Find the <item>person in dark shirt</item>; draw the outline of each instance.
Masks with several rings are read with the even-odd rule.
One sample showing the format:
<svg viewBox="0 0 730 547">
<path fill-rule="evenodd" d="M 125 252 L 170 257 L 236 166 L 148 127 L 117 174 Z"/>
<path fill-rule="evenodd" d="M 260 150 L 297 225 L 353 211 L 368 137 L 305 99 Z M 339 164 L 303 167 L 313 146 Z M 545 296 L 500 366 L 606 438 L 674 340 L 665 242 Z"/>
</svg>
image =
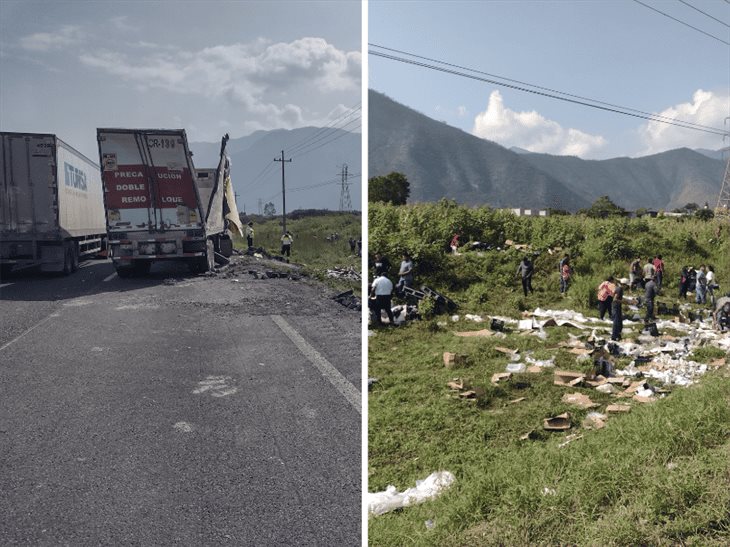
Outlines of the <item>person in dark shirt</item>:
<svg viewBox="0 0 730 547">
<path fill-rule="evenodd" d="M 645 323 L 651 323 L 655 321 L 654 308 L 654 301 L 658 293 L 657 287 L 655 282 L 653 276 L 648 279 L 645 285 L 645 290 L 646 312 Z"/>
<path fill-rule="evenodd" d="M 534 270 L 534 267 L 528 256 L 524 256 L 518 268 L 517 273 L 519 275 L 521 275 L 522 282 L 522 286 L 524 293 L 525 298 L 528 294 L 528 289 L 531 294 L 534 292 L 532 287 L 531 282 Z"/>
<path fill-rule="evenodd" d="M 377 252 L 375 255 L 374 267 L 376 276 L 383 274 L 388 277 L 391 265 L 387 257 Z"/>
<path fill-rule="evenodd" d="M 621 340 L 621 335 L 623 324 L 622 308 L 624 287 L 627 283 L 628 280 L 624 279 L 620 279 L 614 290 L 611 314 L 612 312 L 612 333 L 611 340 L 616 341 Z"/>
</svg>

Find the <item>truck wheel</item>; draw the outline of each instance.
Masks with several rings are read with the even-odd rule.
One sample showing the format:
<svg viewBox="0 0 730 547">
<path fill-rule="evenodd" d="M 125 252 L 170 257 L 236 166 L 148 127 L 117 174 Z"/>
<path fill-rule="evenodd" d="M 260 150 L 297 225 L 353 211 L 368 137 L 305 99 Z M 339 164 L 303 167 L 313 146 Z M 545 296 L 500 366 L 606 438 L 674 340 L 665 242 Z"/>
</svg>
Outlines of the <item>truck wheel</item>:
<svg viewBox="0 0 730 547">
<path fill-rule="evenodd" d="M 231 238 L 227 236 L 221 236 L 218 243 L 219 249 L 221 254 L 227 258 L 229 258 L 233 253 L 233 242 Z"/>
<path fill-rule="evenodd" d="M 133 267 L 129 266 L 120 266 L 115 264 L 115 268 L 117 275 L 121 278 L 131 278 L 134 273 Z"/>
<path fill-rule="evenodd" d="M 133 270 L 134 274 L 142 276 L 149 274 L 151 268 L 152 262 L 151 260 L 138 260 L 133 263 Z"/>
<path fill-rule="evenodd" d="M 73 252 L 70 246 L 65 245 L 64 256 L 64 263 L 62 272 L 64 276 L 70 275 L 73 271 Z"/>
<path fill-rule="evenodd" d="M 79 262 L 79 250 L 78 246 L 75 242 L 71 244 L 72 260 L 72 272 L 76 272 L 78 270 Z"/>
<path fill-rule="evenodd" d="M 189 260 L 188 265 L 189 271 L 194 274 L 198 274 L 206 272 L 208 266 L 207 261 L 207 257 L 200 257 L 198 258 L 194 258 Z"/>
</svg>

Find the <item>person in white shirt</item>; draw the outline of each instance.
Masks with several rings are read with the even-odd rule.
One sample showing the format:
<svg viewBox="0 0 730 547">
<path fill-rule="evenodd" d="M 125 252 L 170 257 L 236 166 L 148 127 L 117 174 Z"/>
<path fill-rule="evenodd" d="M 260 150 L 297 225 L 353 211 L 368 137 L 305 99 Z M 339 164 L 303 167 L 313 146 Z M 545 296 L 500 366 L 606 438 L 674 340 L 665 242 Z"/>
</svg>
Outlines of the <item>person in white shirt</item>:
<svg viewBox="0 0 730 547">
<path fill-rule="evenodd" d="M 247 243 L 249 248 L 253 248 L 253 243 L 254 233 L 253 222 L 249 222 L 247 225 L 245 232 L 246 232 Z"/>
<path fill-rule="evenodd" d="M 707 293 L 710 297 L 710 302 L 714 302 L 715 297 L 714 293 L 714 289 L 719 288 L 719 285 L 716 284 L 715 281 L 714 267 L 712 265 L 708 265 L 706 275 L 707 289 Z"/>
<path fill-rule="evenodd" d="M 372 281 L 371 290 L 371 298 L 372 306 L 375 317 L 375 325 L 382 325 L 381 313 L 382 309 L 386 311 L 390 325 L 395 325 L 394 318 L 391 308 L 391 297 L 393 290 L 393 283 L 383 274 L 381 274 Z"/>
</svg>

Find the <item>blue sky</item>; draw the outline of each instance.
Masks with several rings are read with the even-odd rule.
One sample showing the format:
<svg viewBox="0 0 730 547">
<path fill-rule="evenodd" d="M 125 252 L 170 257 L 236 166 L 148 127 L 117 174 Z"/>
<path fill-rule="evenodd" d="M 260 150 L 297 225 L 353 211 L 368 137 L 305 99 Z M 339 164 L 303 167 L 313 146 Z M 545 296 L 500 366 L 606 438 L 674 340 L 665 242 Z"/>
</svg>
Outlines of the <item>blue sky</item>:
<svg viewBox="0 0 730 547">
<path fill-rule="evenodd" d="M 725 117 L 730 116 L 730 47 L 657 13 L 631 0 L 593 1 L 536 1 L 520 0 L 473 2 L 440 1 L 398 2 L 370 0 L 368 14 L 368 41 L 374 43 L 545 87 L 722 129 Z M 509 147 L 517 146 L 534 151 L 599 159 L 620 156 L 639 156 L 680 147 L 719 149 L 730 144 L 721 137 L 614 114 L 383 59 L 369 55 L 369 86 L 428 116 Z M 730 43 L 729 28 L 677 1 L 642 0 L 648 4 Z M 730 25 L 730 4 L 722 0 L 687 0 L 692 5 Z"/>
<path fill-rule="evenodd" d="M 147 1 L 34 1 L 0 0 L 0 126 L 4 131 L 52 132 L 93 159 L 97 159 L 96 127 L 141 127 L 186 128 L 190 140 L 217 142 L 225 131 L 235 138 L 263 129 L 325 125 L 361 101 L 361 6 L 359 2 Z"/>
</svg>

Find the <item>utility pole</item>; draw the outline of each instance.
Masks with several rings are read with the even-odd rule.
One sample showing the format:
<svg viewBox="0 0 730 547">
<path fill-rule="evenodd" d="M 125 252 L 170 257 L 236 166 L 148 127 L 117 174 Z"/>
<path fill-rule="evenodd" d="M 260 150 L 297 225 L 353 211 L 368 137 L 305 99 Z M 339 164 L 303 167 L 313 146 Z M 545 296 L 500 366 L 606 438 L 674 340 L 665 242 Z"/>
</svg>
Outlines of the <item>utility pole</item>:
<svg viewBox="0 0 730 547">
<path fill-rule="evenodd" d="M 348 175 L 348 168 L 347 164 L 342 165 L 341 180 L 341 186 L 340 207 L 340 211 L 351 211 L 352 207 L 351 199 L 349 190 Z"/>
<path fill-rule="evenodd" d="M 292 162 L 291 158 L 287 160 L 284 159 L 284 152 L 282 149 L 281 154 L 281 159 L 275 158 L 274 157 L 274 161 L 281 162 L 282 166 L 282 196 L 283 204 L 282 202 L 283 222 L 283 232 L 286 232 L 286 212 L 285 189 L 285 163 Z"/>
<path fill-rule="evenodd" d="M 724 176 L 719 197 L 714 211 L 716 215 L 721 215 L 727 218 L 730 213 L 730 153 L 728 157 Z M 723 157 L 725 152 L 730 152 L 730 147 L 722 148 Z M 726 133 L 723 137 L 723 144 L 726 138 L 730 137 L 730 133 Z M 726 128 L 730 117 L 726 117 L 724 121 Z"/>
</svg>

